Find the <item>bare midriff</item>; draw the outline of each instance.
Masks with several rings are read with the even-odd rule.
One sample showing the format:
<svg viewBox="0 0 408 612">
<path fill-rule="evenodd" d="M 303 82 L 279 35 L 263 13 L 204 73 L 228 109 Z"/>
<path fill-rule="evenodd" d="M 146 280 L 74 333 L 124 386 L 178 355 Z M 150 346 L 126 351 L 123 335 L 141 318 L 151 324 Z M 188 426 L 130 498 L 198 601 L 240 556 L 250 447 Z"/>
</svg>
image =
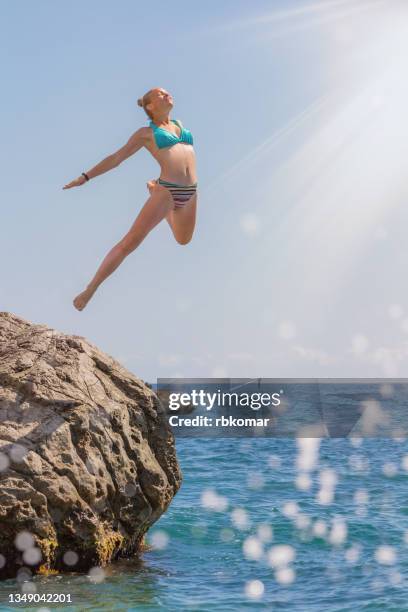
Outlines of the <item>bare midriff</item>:
<svg viewBox="0 0 408 612">
<path fill-rule="evenodd" d="M 145 146 L 160 165 L 160 178 L 165 181 L 176 183 L 183 185 L 191 185 L 197 182 L 195 153 L 193 145 L 180 142 L 172 146 L 159 149 L 156 145 L 152 134 Z"/>
</svg>

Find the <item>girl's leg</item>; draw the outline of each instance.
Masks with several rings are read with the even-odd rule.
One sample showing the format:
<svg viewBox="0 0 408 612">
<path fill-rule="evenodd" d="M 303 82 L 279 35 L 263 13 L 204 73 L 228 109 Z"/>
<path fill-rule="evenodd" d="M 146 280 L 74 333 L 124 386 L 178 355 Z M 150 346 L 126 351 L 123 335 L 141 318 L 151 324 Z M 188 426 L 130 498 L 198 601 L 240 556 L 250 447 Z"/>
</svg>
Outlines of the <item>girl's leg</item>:
<svg viewBox="0 0 408 612">
<path fill-rule="evenodd" d="M 171 209 L 166 218 L 175 238 L 178 243 L 184 245 L 189 243 L 192 237 L 195 228 L 197 204 L 197 192 L 182 208 L 178 208 L 175 210 Z M 147 186 L 151 194 L 156 184 L 155 180 L 147 181 Z"/>
<path fill-rule="evenodd" d="M 182 245 L 188 244 L 191 240 L 195 228 L 197 205 L 197 194 L 196 192 L 184 206 L 170 211 L 166 218 L 170 226 L 174 236 L 177 242 Z"/>
<path fill-rule="evenodd" d="M 102 262 L 95 275 L 88 285 L 86 289 L 75 298 L 73 302 L 74 306 L 79 310 L 83 309 L 91 298 L 101 283 L 121 264 L 125 257 L 138 247 L 150 231 L 161 221 L 167 216 L 173 205 L 171 194 L 159 186 L 152 189 L 151 194 L 127 234 L 111 249 Z"/>
</svg>

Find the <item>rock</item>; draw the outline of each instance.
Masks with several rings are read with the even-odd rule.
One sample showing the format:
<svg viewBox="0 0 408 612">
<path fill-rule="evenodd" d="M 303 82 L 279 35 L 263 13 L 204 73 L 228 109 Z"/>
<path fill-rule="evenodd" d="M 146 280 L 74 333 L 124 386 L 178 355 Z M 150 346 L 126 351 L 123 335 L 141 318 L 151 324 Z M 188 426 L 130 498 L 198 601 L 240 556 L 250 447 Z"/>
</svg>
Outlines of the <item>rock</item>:
<svg viewBox="0 0 408 612">
<path fill-rule="evenodd" d="M 63 571 L 86 571 L 96 565 L 103 566 L 117 558 L 131 556 L 143 550 L 143 536 L 149 528 L 163 513 L 180 487 L 182 477 L 177 460 L 173 435 L 167 421 L 165 411 L 152 389 L 83 337 L 64 334 L 43 325 L 36 325 L 10 313 L 2 312 L 0 319 L 0 579 L 13 578 L 25 567 L 29 573 Z"/>
</svg>

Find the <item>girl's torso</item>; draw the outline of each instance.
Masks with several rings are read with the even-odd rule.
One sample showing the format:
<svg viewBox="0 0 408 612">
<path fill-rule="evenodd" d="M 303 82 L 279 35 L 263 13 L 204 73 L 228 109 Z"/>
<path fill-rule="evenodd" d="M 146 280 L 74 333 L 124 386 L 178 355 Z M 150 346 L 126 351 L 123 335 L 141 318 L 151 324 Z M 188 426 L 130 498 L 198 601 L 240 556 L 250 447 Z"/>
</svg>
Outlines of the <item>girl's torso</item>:
<svg viewBox="0 0 408 612">
<path fill-rule="evenodd" d="M 193 138 L 190 131 L 181 126 L 177 120 L 171 119 L 175 129 L 171 131 L 161 127 L 157 126 L 151 121 L 147 129 L 146 147 L 152 155 L 158 162 L 161 168 L 160 177 L 165 180 L 181 184 L 192 184 L 197 182 L 195 156 L 193 145 Z"/>
</svg>

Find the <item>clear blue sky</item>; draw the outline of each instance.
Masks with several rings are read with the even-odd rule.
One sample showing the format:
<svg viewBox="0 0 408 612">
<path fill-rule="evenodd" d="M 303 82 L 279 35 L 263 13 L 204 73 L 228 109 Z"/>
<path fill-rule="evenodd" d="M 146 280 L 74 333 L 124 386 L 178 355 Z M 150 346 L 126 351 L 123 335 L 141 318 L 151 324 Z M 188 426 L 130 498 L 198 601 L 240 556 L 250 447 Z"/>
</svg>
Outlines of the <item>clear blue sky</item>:
<svg viewBox="0 0 408 612">
<path fill-rule="evenodd" d="M 405 376 L 408 362 L 407 220 L 408 98 L 405 60 L 408 49 L 408 8 L 402 0 L 255 1 L 191 2 L 78 1 L 64 2 L 37 0 L 33 2 L 3 2 L 0 6 L 2 105 L 1 309 L 66 332 L 85 336 L 146 381 L 161 376 Z M 158 176 L 158 166 L 144 149 L 119 167 L 80 188 L 62 192 L 62 186 L 124 144 L 133 132 L 148 121 L 136 99 L 153 86 L 164 86 L 175 96 L 174 116 L 193 132 L 198 163 L 199 209 L 196 236 L 188 246 L 177 245 L 163 222 L 105 283 L 82 313 L 73 309 L 72 298 L 85 287 L 108 250 L 125 234 L 147 198 L 146 181 Z"/>
</svg>

